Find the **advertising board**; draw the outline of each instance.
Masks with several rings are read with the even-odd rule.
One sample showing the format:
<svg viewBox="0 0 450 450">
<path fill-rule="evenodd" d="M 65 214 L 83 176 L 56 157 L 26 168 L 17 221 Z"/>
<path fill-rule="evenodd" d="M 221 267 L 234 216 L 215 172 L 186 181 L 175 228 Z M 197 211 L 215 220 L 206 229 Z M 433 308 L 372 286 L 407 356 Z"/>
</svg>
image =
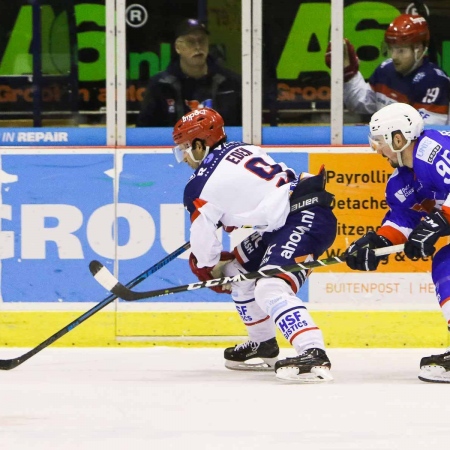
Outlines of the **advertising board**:
<svg viewBox="0 0 450 450">
<path fill-rule="evenodd" d="M 0 232 L 1 296 L 3 302 L 58 302 L 63 303 L 96 301 L 104 292 L 92 278 L 87 268 L 90 260 L 99 259 L 112 270 L 117 266 L 120 279 L 126 282 L 185 243 L 189 238 L 189 220 L 181 202 L 182 192 L 191 172 L 188 166 L 176 164 L 169 148 L 75 148 L 57 147 L 10 147 L 1 149 L 1 228 Z M 387 209 L 384 197 L 384 185 L 392 170 L 383 158 L 369 152 L 366 147 L 315 148 L 293 147 L 268 147 L 275 157 L 297 171 L 316 172 L 322 163 L 326 164 L 329 191 L 336 195 L 334 210 L 338 219 L 336 243 L 321 257 L 340 256 L 350 243 L 367 232 L 378 228 Z M 359 307 L 370 304 L 369 299 L 384 304 L 406 303 L 418 305 L 433 301 L 433 289 L 429 275 L 431 257 L 413 263 L 405 259 L 403 254 L 395 254 L 381 264 L 377 273 L 365 274 L 350 271 L 344 263 L 315 270 L 300 294 L 304 301 L 330 306 L 350 301 Z M 142 283 L 142 289 L 158 289 L 193 282 L 187 263 L 187 252 Z M 224 298 L 207 289 L 174 295 L 170 299 L 171 303 L 225 302 Z M 219 232 L 225 249 L 231 250 L 249 230 L 241 230 L 231 234 Z M 151 303 L 169 301 L 162 296 Z"/>
<path fill-rule="evenodd" d="M 407 307 L 414 305 L 435 305 L 434 288 L 430 274 L 432 257 L 422 258 L 417 261 L 410 261 L 402 252 L 388 256 L 386 260 L 381 262 L 376 273 L 369 273 L 354 272 L 344 264 L 329 268 L 318 268 L 310 278 L 310 301 L 314 303 L 336 304 L 343 303 L 355 306 L 362 305 L 366 307 L 389 308 L 400 303 Z M 370 231 L 375 231 L 380 227 L 382 219 L 389 209 L 385 201 L 384 190 L 386 182 L 393 170 L 384 158 L 368 150 L 364 153 L 348 155 L 335 153 L 326 156 L 319 154 L 310 155 L 309 163 L 311 172 L 315 172 L 326 158 L 328 171 L 328 188 L 335 196 L 335 206 L 334 211 L 338 219 L 337 238 L 332 248 L 327 252 L 326 257 L 341 255 L 350 244 Z M 447 243 L 447 237 L 438 242 L 438 248 Z M 328 277 L 321 276 L 326 272 L 330 273 Z"/>
<path fill-rule="evenodd" d="M 75 318 L 73 311 L 85 311 L 109 295 L 90 275 L 88 265 L 92 259 L 99 259 L 126 284 L 189 240 L 189 220 L 181 202 L 183 188 L 192 171 L 186 166 L 176 164 L 169 147 L 147 148 L 63 147 L 55 145 L 51 147 L 0 147 L 0 303 L 2 332 L 0 345 L 32 347 Z M 348 347 L 373 347 L 436 346 L 445 345 L 445 329 L 433 291 L 429 269 L 430 261 L 409 262 L 396 260 L 403 254 L 389 256 L 389 264 L 382 264 L 378 273 L 352 273 L 342 264 L 316 269 L 299 292 L 299 296 L 308 306 L 325 335 L 327 346 Z M 246 333 L 229 296 L 218 295 L 207 288 L 138 302 L 114 301 L 113 310 L 102 311 L 84 327 L 63 338 L 55 345 L 189 345 L 193 346 L 216 345 L 227 346 L 245 338 Z M 369 229 L 377 227 L 385 211 L 383 200 L 383 182 L 389 171 L 385 161 L 379 160 L 364 147 L 286 147 L 267 147 L 267 151 L 297 171 L 317 172 L 319 165 L 325 162 L 329 179 L 328 189 L 336 195 L 335 210 L 339 224 L 336 242 L 322 257 L 341 254 L 348 244 Z M 137 285 L 134 290 L 150 290 L 187 284 L 196 280 L 187 266 L 188 251 Z M 219 232 L 225 249 L 232 249 L 250 230 L 237 230 L 230 234 Z"/>
</svg>

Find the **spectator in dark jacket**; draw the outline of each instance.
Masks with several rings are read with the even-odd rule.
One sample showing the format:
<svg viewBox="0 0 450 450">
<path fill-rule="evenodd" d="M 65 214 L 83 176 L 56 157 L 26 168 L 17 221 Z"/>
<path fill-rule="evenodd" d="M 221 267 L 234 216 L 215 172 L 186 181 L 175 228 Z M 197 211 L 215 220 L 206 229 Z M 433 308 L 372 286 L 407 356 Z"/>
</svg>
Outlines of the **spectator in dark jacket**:
<svg viewBox="0 0 450 450">
<path fill-rule="evenodd" d="M 242 126 L 241 76 L 221 66 L 209 54 L 209 33 L 204 24 L 195 19 L 185 19 L 176 30 L 175 51 L 179 56 L 171 62 L 165 71 L 160 72 L 151 78 L 145 94 L 136 125 L 140 127 L 173 126 L 184 115 L 190 111 L 198 108 L 207 107 L 213 108 L 219 112 L 228 126 Z"/>
</svg>

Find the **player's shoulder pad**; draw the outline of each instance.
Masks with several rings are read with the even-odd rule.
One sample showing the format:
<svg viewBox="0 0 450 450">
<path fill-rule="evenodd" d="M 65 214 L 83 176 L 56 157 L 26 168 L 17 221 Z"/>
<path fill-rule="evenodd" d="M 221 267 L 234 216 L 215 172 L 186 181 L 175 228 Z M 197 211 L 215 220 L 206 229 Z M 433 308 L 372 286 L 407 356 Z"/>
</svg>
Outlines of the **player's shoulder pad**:
<svg viewBox="0 0 450 450">
<path fill-rule="evenodd" d="M 370 84 L 374 85 L 380 83 L 385 83 L 385 80 L 391 76 L 391 73 L 395 71 L 395 69 L 391 59 L 387 59 L 378 66 L 376 68 L 372 74 L 369 79 Z"/>
<path fill-rule="evenodd" d="M 439 151 L 442 149 L 442 145 L 437 141 L 428 136 L 424 136 L 420 141 L 416 151 L 416 158 L 419 160 L 432 165 Z"/>
<path fill-rule="evenodd" d="M 378 67 L 379 69 L 383 69 L 390 66 L 391 64 L 392 66 L 392 59 L 390 58 L 386 60 L 381 63 Z"/>
<path fill-rule="evenodd" d="M 446 73 L 441 69 L 437 67 L 435 67 L 434 70 L 437 75 L 448 79 L 448 77 Z"/>
<path fill-rule="evenodd" d="M 423 88 L 430 87 L 433 85 L 443 87 L 449 83 L 449 79 L 445 72 L 433 63 L 426 61 L 425 63 L 416 69 L 416 73 L 412 77 L 412 84 L 419 85 Z"/>
<path fill-rule="evenodd" d="M 405 203 L 410 195 L 414 193 L 414 175 L 412 171 L 405 167 L 401 167 L 395 169 L 395 170 L 388 180 L 386 188 L 386 199 L 389 205 L 393 206 L 396 204 L 401 204 Z"/>
</svg>

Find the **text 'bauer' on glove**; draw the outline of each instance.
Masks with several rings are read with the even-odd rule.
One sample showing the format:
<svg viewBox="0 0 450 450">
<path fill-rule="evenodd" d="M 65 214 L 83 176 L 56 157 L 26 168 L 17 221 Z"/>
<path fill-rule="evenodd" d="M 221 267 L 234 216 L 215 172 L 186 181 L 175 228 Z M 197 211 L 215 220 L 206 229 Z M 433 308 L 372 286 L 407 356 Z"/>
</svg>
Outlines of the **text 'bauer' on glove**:
<svg viewBox="0 0 450 450">
<path fill-rule="evenodd" d="M 351 79 L 358 73 L 359 69 L 359 59 L 357 55 L 354 47 L 348 39 L 344 39 L 344 82 L 347 82 Z M 328 68 L 331 68 L 331 42 L 329 42 L 326 51 L 325 58 L 325 62 Z"/>
<path fill-rule="evenodd" d="M 405 255 L 410 259 L 431 256 L 435 251 L 435 245 L 439 237 L 450 235 L 450 225 L 441 211 L 437 211 L 425 217 L 413 230 L 409 236 L 408 240 L 405 244 L 404 251 Z"/>
<path fill-rule="evenodd" d="M 391 246 L 392 244 L 388 239 L 371 231 L 352 243 L 345 252 L 345 260 L 347 265 L 353 270 L 368 271 L 372 271 L 376 270 L 380 261 L 387 259 L 387 255 L 383 256 L 376 256 L 374 250 L 375 249 Z"/>
<path fill-rule="evenodd" d="M 190 254 L 189 259 L 189 265 L 192 271 L 197 277 L 201 281 L 206 281 L 214 279 L 223 277 L 223 267 L 235 259 L 235 257 L 231 252 L 222 251 L 221 253 L 219 262 L 215 266 L 211 267 L 205 267 L 199 268 L 197 265 L 198 262 L 197 259 L 193 253 Z M 210 287 L 214 292 L 222 294 L 231 294 L 231 284 L 227 284 L 218 286 Z"/>
</svg>

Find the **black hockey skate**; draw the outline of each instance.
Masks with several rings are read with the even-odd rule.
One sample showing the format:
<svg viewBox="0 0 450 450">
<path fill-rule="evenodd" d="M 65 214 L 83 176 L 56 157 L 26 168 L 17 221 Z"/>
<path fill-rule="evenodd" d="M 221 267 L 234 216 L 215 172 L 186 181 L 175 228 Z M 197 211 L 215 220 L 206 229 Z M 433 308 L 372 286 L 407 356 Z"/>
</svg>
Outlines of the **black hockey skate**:
<svg viewBox="0 0 450 450">
<path fill-rule="evenodd" d="M 450 383 L 450 348 L 445 353 L 438 355 L 434 355 L 427 357 L 422 357 L 420 364 L 420 372 L 418 378 L 422 381 L 428 382 L 443 383 Z"/>
<path fill-rule="evenodd" d="M 236 370 L 259 371 L 273 371 L 275 363 L 278 359 L 279 351 L 279 347 L 275 338 L 259 343 L 252 341 L 248 341 L 242 344 L 239 344 L 234 347 L 230 347 L 224 350 L 225 366 L 229 369 Z M 260 358 L 263 362 L 248 363 L 246 362 L 255 358 Z"/>
<path fill-rule="evenodd" d="M 324 350 L 317 348 L 306 349 L 302 354 L 295 357 L 291 357 L 278 361 L 275 365 L 275 372 L 278 379 L 285 381 L 290 381 L 302 383 L 313 383 L 324 382 L 334 380 L 330 372 L 331 364 Z"/>
</svg>

